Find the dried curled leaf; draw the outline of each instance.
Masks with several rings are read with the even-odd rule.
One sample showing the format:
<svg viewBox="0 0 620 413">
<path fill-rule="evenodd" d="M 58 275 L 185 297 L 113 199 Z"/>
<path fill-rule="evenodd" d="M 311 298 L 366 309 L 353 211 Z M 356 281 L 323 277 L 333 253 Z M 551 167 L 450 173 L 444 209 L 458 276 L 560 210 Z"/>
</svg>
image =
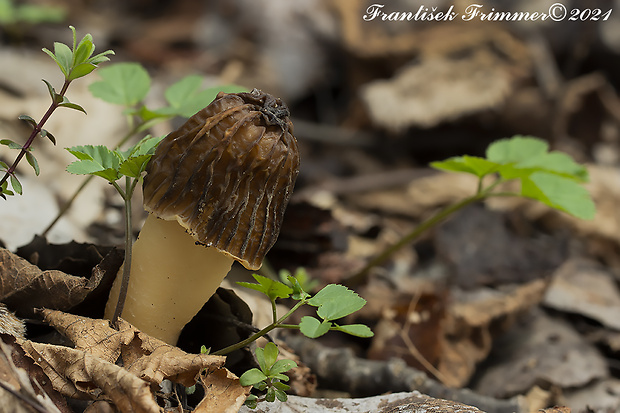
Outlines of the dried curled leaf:
<svg viewBox="0 0 620 413">
<path fill-rule="evenodd" d="M 43 271 L 34 265 L 5 249 L 0 249 L 0 300 L 17 313 L 26 316 L 31 315 L 34 308 L 43 307 L 67 310 L 82 302 L 88 294 L 98 286 L 104 274 L 98 271 L 93 271 L 93 276 L 89 278 L 73 276 L 57 270 L 51 270 Z"/>
<path fill-rule="evenodd" d="M 75 348 L 36 343 L 26 341 L 23 346 L 26 351 L 43 369 L 50 378 L 55 389 L 67 397 L 87 399 L 108 398 L 123 412 L 156 412 L 160 411 L 153 393 L 165 378 L 188 387 L 194 385 L 200 373 L 206 371 L 217 376 L 209 380 L 209 387 L 205 389 L 204 405 L 211 406 L 211 400 L 218 399 L 217 394 L 226 394 L 227 400 L 217 402 L 240 407 L 250 390 L 242 387 L 235 376 L 222 367 L 225 357 L 202 354 L 190 354 L 147 335 L 121 319 L 118 331 L 110 327 L 108 321 L 87 318 L 48 309 L 40 311 L 45 320 L 75 344 Z M 123 368 L 115 364 L 120 358 Z M 211 409 L 206 411 L 221 411 Z"/>
</svg>

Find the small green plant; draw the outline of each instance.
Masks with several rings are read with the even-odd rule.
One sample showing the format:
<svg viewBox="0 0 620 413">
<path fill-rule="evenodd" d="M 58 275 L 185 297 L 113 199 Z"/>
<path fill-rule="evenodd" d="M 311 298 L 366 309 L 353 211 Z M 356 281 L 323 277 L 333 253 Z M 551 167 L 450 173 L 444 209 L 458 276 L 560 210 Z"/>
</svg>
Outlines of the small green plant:
<svg viewBox="0 0 620 413">
<path fill-rule="evenodd" d="M 278 274 L 279 279 L 284 283 L 294 288 L 294 285 L 289 281 L 289 277 L 293 277 L 299 283 L 303 290 L 310 292 L 314 290 L 319 284 L 319 280 L 311 278 L 305 269 L 301 267 L 296 269 L 294 274 L 291 274 L 291 272 L 285 269 L 281 269 Z"/>
<path fill-rule="evenodd" d="M 117 191 L 124 201 L 125 223 L 125 258 L 123 270 L 123 281 L 119 301 L 114 313 L 113 322 L 117 320 L 121 313 L 125 299 L 131 266 L 131 256 L 133 239 L 132 228 L 131 200 L 136 186 L 142 179 L 142 175 L 150 158 L 154 153 L 157 146 L 163 137 L 153 137 L 147 136 L 125 152 L 119 149 L 111 150 L 102 145 L 94 146 L 90 145 L 67 148 L 78 160 L 68 165 L 67 171 L 74 174 L 98 176 L 107 180 Z M 121 178 L 125 178 L 124 188 L 116 182 Z"/>
<path fill-rule="evenodd" d="M 581 219 L 592 219 L 597 211 L 588 190 L 581 185 L 589 180 L 587 169 L 573 160 L 569 155 L 556 151 L 549 151 L 548 143 L 540 139 L 528 136 L 515 136 L 511 138 L 496 141 L 487 148 L 485 158 L 466 155 L 430 163 L 433 168 L 451 172 L 460 172 L 475 175 L 478 179 L 477 190 L 473 195 L 445 208 L 421 223 L 411 232 L 370 261 L 364 268 L 347 280 L 347 285 L 354 286 L 363 282 L 371 268 L 382 263 L 398 250 L 411 242 L 427 230 L 437 225 L 459 210 L 470 204 L 492 197 L 501 196 L 518 196 L 537 200 L 553 208 L 567 213 Z M 505 192 L 497 190 L 499 185 L 512 180 L 520 181 L 520 192 Z"/>
<path fill-rule="evenodd" d="M 279 351 L 275 343 L 269 342 L 263 348 L 257 347 L 255 350 L 256 359 L 259 365 L 260 369 L 254 368 L 247 371 L 240 376 L 240 383 L 244 386 L 252 386 L 261 391 L 266 391 L 265 397 L 261 398 L 252 394 L 247 398 L 245 404 L 251 408 L 256 408 L 259 401 L 265 400 L 269 402 L 273 402 L 277 399 L 283 402 L 287 401 L 287 395 L 285 392 L 291 387 L 282 382 L 290 380 L 284 373 L 298 366 L 293 360 L 285 359 L 278 360 Z"/>
<path fill-rule="evenodd" d="M 56 144 L 56 138 L 43 127 L 54 111 L 61 106 L 87 113 L 80 105 L 70 102 L 66 95 L 68 88 L 72 81 L 87 75 L 96 69 L 99 64 L 110 59 L 106 56 L 114 53 L 111 49 L 94 56 L 95 46 L 91 35 L 87 34 L 77 43 L 76 38 L 76 32 L 74 27 L 70 26 L 73 36 L 72 49 L 64 43 L 54 42 L 54 52 L 47 49 L 43 49 L 58 65 L 64 76 L 64 82 L 59 93 L 48 81 L 43 80 L 47 87 L 52 101 L 50 106 L 38 123 L 32 117 L 25 115 L 18 117 L 31 125 L 32 131 L 25 143 L 21 145 L 9 139 L 0 140 L 0 144 L 7 146 L 11 149 L 18 149 L 19 153 L 10 167 L 0 160 L 0 172 L 3 172 L 3 176 L 0 180 L 0 197 L 6 199 L 6 195 L 22 194 L 22 186 L 15 173 L 17 166 L 24 157 L 33 168 L 36 175 L 40 173 L 38 162 L 32 153 L 33 149 L 32 145 L 34 140 L 38 136 L 49 139 L 52 143 Z"/>
<path fill-rule="evenodd" d="M 97 71 L 102 80 L 91 83 L 89 89 L 94 96 L 112 104 L 120 105 L 125 108 L 124 112 L 127 117 L 129 129 L 127 133 L 115 144 L 114 148 L 119 148 L 138 135 L 154 125 L 177 116 L 189 117 L 209 104 L 215 97 L 219 91 L 230 92 L 244 91 L 242 87 L 234 85 L 224 85 L 202 89 L 203 77 L 196 75 L 189 75 L 168 87 L 163 94 L 167 104 L 159 108 L 148 108 L 144 102 L 151 89 L 151 77 L 143 66 L 137 63 L 124 62 L 109 65 Z M 60 209 L 59 213 L 43 232 L 43 236 L 49 233 L 62 216 L 71 206 L 73 202 L 94 176 L 87 177 L 64 206 Z"/>
</svg>

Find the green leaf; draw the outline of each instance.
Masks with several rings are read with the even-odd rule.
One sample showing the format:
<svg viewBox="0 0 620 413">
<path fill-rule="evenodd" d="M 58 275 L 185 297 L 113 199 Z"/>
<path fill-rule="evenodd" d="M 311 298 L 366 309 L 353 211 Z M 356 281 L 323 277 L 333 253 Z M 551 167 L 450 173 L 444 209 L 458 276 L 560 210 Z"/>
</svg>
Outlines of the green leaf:
<svg viewBox="0 0 620 413">
<path fill-rule="evenodd" d="M 276 397 L 276 392 L 274 388 L 270 387 L 267 391 L 265 398 L 266 401 L 271 403 L 275 401 Z"/>
<path fill-rule="evenodd" d="M 69 78 L 69 80 L 74 80 L 85 76 L 89 74 L 95 70 L 96 66 L 91 63 L 85 62 L 87 63 L 81 63 L 75 66 L 71 71 Z"/>
<path fill-rule="evenodd" d="M 19 144 L 11 140 L 7 139 L 2 139 L 0 142 L 1 145 L 7 146 L 11 149 L 22 149 L 22 145 Z"/>
<path fill-rule="evenodd" d="M 592 199 L 587 189 L 571 179 L 545 172 L 535 172 L 527 179 L 522 179 L 522 195 L 531 198 L 538 200 L 553 208 L 561 210 L 581 219 L 593 219 L 596 212 L 596 208 Z"/>
<path fill-rule="evenodd" d="M 334 326 L 335 329 L 342 332 L 355 336 L 365 338 L 373 337 L 375 335 L 372 331 L 368 326 L 361 324 L 349 324 L 351 325 Z"/>
<path fill-rule="evenodd" d="M 11 173 L 10 178 L 11 185 L 13 189 L 17 194 L 22 195 L 22 185 L 14 174 L 12 174 Z"/>
<path fill-rule="evenodd" d="M 257 284 L 253 283 L 241 282 L 237 282 L 237 284 L 260 292 L 268 296 L 270 300 L 274 300 L 278 298 L 288 298 L 293 291 L 290 287 L 278 281 L 256 274 L 252 274 L 253 278 L 259 283 Z"/>
<path fill-rule="evenodd" d="M 111 103 L 127 106 L 133 106 L 144 99 L 150 88 L 150 77 L 147 72 L 140 64 L 134 63 L 118 63 L 102 69 L 98 72 L 103 80 L 90 84 L 89 89 L 94 96 Z"/>
<path fill-rule="evenodd" d="M 259 370 L 255 368 L 253 368 L 243 373 L 239 379 L 242 386 L 249 386 L 254 385 L 258 383 L 267 379 L 267 376 Z"/>
<path fill-rule="evenodd" d="M 66 149 L 80 160 L 67 166 L 67 171 L 74 174 L 95 175 L 102 177 L 111 182 L 115 181 L 121 177 L 118 171 L 121 162 L 121 158 L 119 154 L 101 145 L 96 146 L 88 145 L 86 146 L 78 146 Z"/>
<path fill-rule="evenodd" d="M 307 303 L 310 305 L 318 307 L 317 314 L 325 320 L 335 320 L 346 316 L 362 308 L 367 302 L 353 291 L 344 286 L 335 284 L 329 284 L 312 297 Z"/>
<path fill-rule="evenodd" d="M 315 318 L 310 316 L 303 316 L 299 324 L 300 330 L 304 335 L 310 338 L 316 338 L 321 336 L 328 332 L 332 325 L 332 323 L 328 321 L 324 321 L 322 322 Z"/>
<path fill-rule="evenodd" d="M 556 151 L 552 151 L 520 162 L 515 166 L 518 168 L 531 168 L 545 171 L 571 178 L 580 182 L 588 182 L 588 173 L 586 168 L 576 162 L 567 154 Z"/>
<path fill-rule="evenodd" d="M 441 162 L 433 162 L 429 165 L 437 169 L 453 172 L 463 172 L 472 174 L 481 177 L 497 171 L 499 165 L 486 159 L 478 157 L 465 155 L 461 157 L 453 157 Z"/>
<path fill-rule="evenodd" d="M 248 408 L 252 409 L 256 409 L 257 407 L 258 398 L 256 395 L 250 394 L 246 399 L 244 403 Z"/>
<path fill-rule="evenodd" d="M 272 375 L 280 374 L 288 371 L 292 369 L 297 367 L 297 363 L 295 361 L 287 359 L 280 359 L 282 360 L 277 360 L 270 369 L 269 373 Z M 288 377 L 285 379 L 288 380 Z"/>
<path fill-rule="evenodd" d="M 208 88 L 204 90 L 198 90 L 204 79 L 200 76 L 194 75 L 189 75 L 169 87 L 165 92 L 165 96 L 170 106 L 153 111 L 161 115 L 173 116 L 177 115 L 185 117 L 190 117 L 205 107 L 212 102 L 220 91 L 231 93 L 246 91 L 245 88 L 235 85 L 226 85 Z"/>
<path fill-rule="evenodd" d="M 70 48 L 66 44 L 58 42 L 54 42 L 54 52 L 55 60 L 66 78 L 68 78 L 70 72 L 72 60 L 72 52 Z"/>
<path fill-rule="evenodd" d="M 36 177 L 40 174 L 40 170 L 38 162 L 35 156 L 29 151 L 25 153 L 28 163 L 31 165 L 35 172 Z"/>
<path fill-rule="evenodd" d="M 494 142 L 487 148 L 486 157 L 489 161 L 501 164 L 507 164 L 512 162 L 516 163 L 526 161 L 529 159 L 542 155 L 548 151 L 548 143 L 538 138 L 527 136 L 516 136 L 508 139 L 502 139 Z"/>
<path fill-rule="evenodd" d="M 289 390 L 290 388 L 290 386 L 286 384 L 279 381 L 274 381 L 272 384 L 272 386 L 278 390 L 285 391 Z M 283 376 L 288 380 L 289 379 L 287 376 Z"/>
<path fill-rule="evenodd" d="M 285 393 L 281 390 L 276 388 L 275 390 L 274 388 L 275 395 L 278 400 L 282 402 L 286 402 L 288 398 L 287 399 L 287 394 Z"/>
<path fill-rule="evenodd" d="M 17 117 L 19 118 L 18 119 L 22 120 L 28 123 L 34 128 L 38 127 L 37 126 L 37 122 L 31 117 L 27 115 L 21 115 Z"/>
<path fill-rule="evenodd" d="M 64 107 L 80 111 L 84 113 L 84 114 L 88 114 L 86 112 L 80 105 L 70 102 L 68 98 L 64 96 L 63 97 L 63 101 L 57 106 L 62 107 Z"/>
<path fill-rule="evenodd" d="M 73 54 L 73 65 L 74 67 L 83 63 L 87 61 L 95 50 L 95 45 L 93 44 L 93 40 L 92 35 L 86 34 L 79 43 L 76 48 Z"/>
<path fill-rule="evenodd" d="M 278 349 L 276 345 L 272 342 L 268 342 L 263 349 L 264 367 L 263 372 L 268 373 L 277 360 L 278 353 Z"/>
<path fill-rule="evenodd" d="M 42 137 L 46 137 L 54 144 L 52 145 L 56 145 L 56 140 L 54 136 L 47 130 L 42 128 L 40 133 Z"/>
<path fill-rule="evenodd" d="M 61 103 L 63 98 L 62 96 L 58 94 L 50 83 L 44 79 L 41 80 L 46 84 L 46 85 L 51 98 L 53 103 L 56 104 Z"/>
<path fill-rule="evenodd" d="M 132 157 L 123 161 L 120 165 L 119 171 L 122 175 L 134 178 L 139 178 L 144 171 L 152 155 L 142 155 L 140 156 Z"/>
</svg>

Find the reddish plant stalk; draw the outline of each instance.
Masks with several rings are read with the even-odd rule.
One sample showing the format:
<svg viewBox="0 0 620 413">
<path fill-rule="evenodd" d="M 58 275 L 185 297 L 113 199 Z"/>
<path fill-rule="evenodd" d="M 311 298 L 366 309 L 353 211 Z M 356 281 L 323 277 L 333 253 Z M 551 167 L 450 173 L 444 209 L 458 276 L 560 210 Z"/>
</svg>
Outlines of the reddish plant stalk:
<svg viewBox="0 0 620 413">
<path fill-rule="evenodd" d="M 41 131 L 44 125 L 54 111 L 59 107 L 60 103 L 53 99 L 52 103 L 37 125 L 33 129 L 30 136 L 23 146 L 13 163 L 5 173 L 5 174 L 0 180 L 0 186 L 11 176 L 13 175 L 19 163 L 28 151 L 32 144 L 35 138 Z M 71 81 L 66 79 L 58 96 L 63 97 L 65 94 Z"/>
</svg>

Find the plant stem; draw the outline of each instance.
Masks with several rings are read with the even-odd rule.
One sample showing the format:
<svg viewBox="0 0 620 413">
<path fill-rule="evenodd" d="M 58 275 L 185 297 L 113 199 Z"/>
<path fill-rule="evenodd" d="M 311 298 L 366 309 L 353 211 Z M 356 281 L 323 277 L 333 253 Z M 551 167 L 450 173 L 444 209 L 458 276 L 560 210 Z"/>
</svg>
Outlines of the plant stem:
<svg viewBox="0 0 620 413">
<path fill-rule="evenodd" d="M 259 338 L 264 336 L 276 328 L 286 326 L 283 328 L 292 328 L 288 325 L 281 324 L 300 307 L 306 303 L 306 299 L 300 301 L 294 306 L 283 316 L 273 323 L 254 334 L 248 338 L 235 344 L 229 346 L 210 354 L 217 355 L 224 355 L 230 353 L 234 351 L 242 348 L 250 344 Z M 300 326 L 296 326 L 297 328 Z"/>
<path fill-rule="evenodd" d="M 459 202 L 448 206 L 421 223 L 412 231 L 403 237 L 396 243 L 390 246 L 373 259 L 361 270 L 352 276 L 345 280 L 344 284 L 350 288 L 354 288 L 362 284 L 366 280 L 369 270 L 374 267 L 381 264 L 385 261 L 394 253 L 411 242 L 429 229 L 437 225 L 444 220 L 457 211 L 473 203 L 483 199 L 489 195 L 489 190 L 496 185 L 490 185 L 492 186 L 482 191 L 479 190 L 478 193 Z"/>
<path fill-rule="evenodd" d="M 84 180 L 71 197 L 60 209 L 58 213 L 54 219 L 41 234 L 42 237 L 46 237 L 49 232 L 66 212 L 70 209 L 73 203 L 77 197 L 93 178 L 93 175 L 90 175 L 84 179 Z M 116 145 L 115 148 L 118 148 L 128 141 L 133 135 L 137 133 L 144 124 L 144 122 L 142 122 L 137 125 L 131 128 Z"/>
<path fill-rule="evenodd" d="M 5 173 L 3 177 L 0 180 L 0 187 L 11 176 L 13 175 L 19 163 L 27 153 L 36 137 L 41 131 L 43 127 L 54 111 L 59 107 L 59 103 L 53 100 L 52 103 L 37 125 L 33 127 L 31 134 L 21 149 L 13 163 Z M 64 97 L 71 81 L 66 79 L 65 80 L 59 95 Z"/>
<path fill-rule="evenodd" d="M 116 326 L 119 318 L 122 313 L 127 295 L 131 268 L 133 236 L 132 231 L 132 219 L 131 200 L 137 179 L 133 183 L 130 177 L 126 177 L 125 188 L 124 192 L 116 182 L 112 183 L 124 200 L 125 220 L 125 254 L 123 266 L 123 271 L 120 290 L 117 304 L 112 319 L 112 325 Z"/>
</svg>

